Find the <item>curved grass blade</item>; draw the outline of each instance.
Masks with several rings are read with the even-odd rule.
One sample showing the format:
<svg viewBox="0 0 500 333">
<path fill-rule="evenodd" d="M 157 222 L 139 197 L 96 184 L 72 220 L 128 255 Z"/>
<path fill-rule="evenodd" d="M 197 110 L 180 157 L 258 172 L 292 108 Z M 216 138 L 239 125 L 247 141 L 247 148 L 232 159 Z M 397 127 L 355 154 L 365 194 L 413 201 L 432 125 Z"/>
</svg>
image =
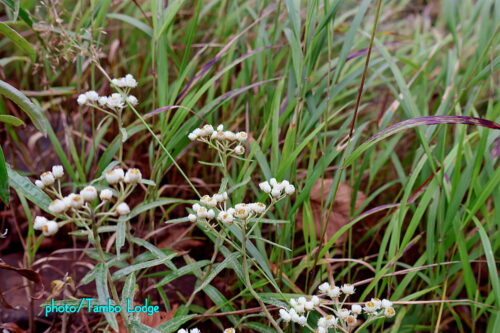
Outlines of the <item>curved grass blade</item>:
<svg viewBox="0 0 500 333">
<path fill-rule="evenodd" d="M 45 136 L 47 135 L 47 129 L 48 125 L 46 120 L 41 109 L 29 100 L 22 92 L 5 82 L 0 79 L 0 94 L 5 96 L 11 100 L 16 104 L 29 116 L 33 123 L 36 128 Z"/>
<path fill-rule="evenodd" d="M 392 135 L 407 129 L 424 125 L 455 124 L 462 124 L 480 126 L 492 129 L 499 130 L 500 128 L 500 124 L 494 122 L 486 119 L 467 116 L 450 116 L 444 115 L 442 116 L 427 116 L 409 119 L 395 124 L 381 131 L 373 136 L 358 147 L 349 157 L 344 164 L 343 168 L 350 166 L 361 154 L 380 141 Z"/>
<path fill-rule="evenodd" d="M 6 204 L 10 203 L 9 202 L 9 182 L 8 177 L 7 168 L 2 148 L 0 147 L 0 200 L 1 200 Z"/>
<path fill-rule="evenodd" d="M 28 55 L 32 61 L 36 61 L 36 53 L 31 44 L 14 30 L 4 23 L 0 21 L 0 34 L 2 34 L 11 40 L 14 44 L 14 45 L 20 49 Z"/>
<path fill-rule="evenodd" d="M 26 124 L 20 119 L 16 117 L 9 115 L 0 115 L 0 122 L 1 122 L 12 125 L 13 126 L 18 126 Z"/>
</svg>

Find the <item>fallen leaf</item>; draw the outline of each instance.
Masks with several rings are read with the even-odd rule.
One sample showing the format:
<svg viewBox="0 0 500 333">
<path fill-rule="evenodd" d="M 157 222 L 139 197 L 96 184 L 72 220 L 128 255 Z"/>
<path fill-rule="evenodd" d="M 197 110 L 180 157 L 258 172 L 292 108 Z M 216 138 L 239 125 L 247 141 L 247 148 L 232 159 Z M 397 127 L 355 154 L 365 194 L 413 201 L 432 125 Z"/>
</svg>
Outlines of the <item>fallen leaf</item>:
<svg viewBox="0 0 500 333">
<path fill-rule="evenodd" d="M 174 316 L 178 308 L 178 304 L 174 304 L 169 312 L 159 311 L 161 312 L 156 312 L 152 315 L 148 315 L 147 313 L 141 312 L 139 314 L 140 321 L 141 323 L 150 327 L 155 328 L 165 322 L 171 320 Z M 127 331 L 124 325 L 120 315 L 118 315 L 118 321 L 119 333 L 126 333 Z M 144 305 L 139 303 L 134 302 L 134 306 L 137 305 Z"/>
<path fill-rule="evenodd" d="M 351 219 L 350 215 L 352 200 L 352 188 L 346 183 L 341 181 L 333 203 L 333 207 L 330 212 L 324 207 L 325 201 L 328 196 L 333 183 L 333 179 L 329 178 L 327 179 L 319 179 L 312 188 L 310 193 L 310 197 L 312 212 L 315 224 L 316 232 L 319 238 L 321 234 L 321 226 L 324 225 L 326 218 L 326 237 L 331 238 L 340 228 L 348 223 Z M 366 195 L 362 192 L 358 190 L 355 205 L 355 210 L 359 209 L 366 199 Z M 303 216 L 302 211 L 298 211 L 297 220 L 299 230 L 302 229 Z M 337 240 L 337 244 L 341 243 L 347 238 L 345 234 Z"/>
</svg>

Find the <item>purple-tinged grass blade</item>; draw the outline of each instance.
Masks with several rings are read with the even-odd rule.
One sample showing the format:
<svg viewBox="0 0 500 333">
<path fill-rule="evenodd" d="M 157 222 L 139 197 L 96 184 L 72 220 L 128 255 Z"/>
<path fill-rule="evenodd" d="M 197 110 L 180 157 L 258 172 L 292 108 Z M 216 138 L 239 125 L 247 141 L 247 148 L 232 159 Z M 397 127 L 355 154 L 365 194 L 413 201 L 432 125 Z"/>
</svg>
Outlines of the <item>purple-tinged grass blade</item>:
<svg viewBox="0 0 500 333">
<path fill-rule="evenodd" d="M 424 125 L 424 126 L 444 124 L 462 124 L 486 127 L 487 128 L 498 130 L 500 129 L 500 124 L 485 119 L 466 116 L 445 116 L 429 116 L 414 118 L 397 123 L 381 131 L 373 136 L 358 147 L 349 157 L 344 164 L 344 167 L 348 167 L 365 151 L 378 142 L 392 135 L 407 129 Z"/>
</svg>

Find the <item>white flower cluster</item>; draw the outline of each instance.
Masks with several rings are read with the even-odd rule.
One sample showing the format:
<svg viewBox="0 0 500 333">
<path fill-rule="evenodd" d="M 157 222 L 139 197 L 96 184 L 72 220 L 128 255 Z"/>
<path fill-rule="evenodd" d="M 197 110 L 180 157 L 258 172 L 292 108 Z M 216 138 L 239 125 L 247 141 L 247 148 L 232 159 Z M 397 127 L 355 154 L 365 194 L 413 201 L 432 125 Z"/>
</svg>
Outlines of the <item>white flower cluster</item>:
<svg viewBox="0 0 500 333">
<path fill-rule="evenodd" d="M 270 195 L 273 200 L 279 200 L 285 196 L 293 194 L 295 191 L 294 185 L 290 184 L 289 181 L 285 180 L 279 182 L 274 178 L 272 178 L 268 181 L 266 181 L 259 184 L 260 189 L 264 192 Z"/>
<path fill-rule="evenodd" d="M 55 234 L 56 234 L 59 229 L 59 226 L 57 222 L 48 220 L 47 218 L 40 216 L 36 216 L 35 219 L 34 224 L 33 226 L 34 230 L 42 231 L 45 236 L 51 236 Z"/>
<path fill-rule="evenodd" d="M 77 218 L 84 216 L 88 216 L 92 202 L 99 198 L 102 202 L 96 207 L 102 207 L 107 203 L 112 201 L 114 195 L 112 190 L 108 188 L 104 188 L 99 192 L 94 186 L 90 185 L 86 186 L 78 193 L 71 193 L 64 197 L 61 192 L 60 180 L 64 175 L 64 170 L 62 166 L 56 165 L 49 171 L 42 173 L 39 180 L 34 181 L 36 185 L 55 199 L 49 204 L 48 209 L 53 215 L 64 215 L 64 219 L 69 219 L 71 214 Z M 129 189 L 141 181 L 142 177 L 140 170 L 133 168 L 129 169 L 126 173 L 120 168 L 116 168 L 106 173 L 105 178 L 109 185 L 116 185 L 122 182 L 129 185 Z M 56 221 L 51 221 L 41 216 L 36 216 L 34 223 L 34 229 L 42 231 L 44 235 L 49 236 L 53 235 L 59 230 L 59 225 Z M 123 216 L 130 213 L 130 208 L 127 203 L 118 200 L 107 214 Z M 57 183 L 57 186 L 53 186 Z"/>
<path fill-rule="evenodd" d="M 358 316 L 364 313 L 370 318 L 388 318 L 393 317 L 396 313 L 392 305 L 392 302 L 386 299 L 381 300 L 377 298 L 373 298 L 364 304 L 364 308 L 361 304 L 353 304 L 350 309 L 344 307 L 344 303 L 347 297 L 355 293 L 355 287 L 351 284 L 345 284 L 339 287 L 324 281 L 318 288 L 321 293 L 331 298 L 334 302 L 335 308 L 329 308 L 325 303 L 320 306 L 329 309 L 334 313 L 325 315 L 318 320 L 316 333 L 328 333 L 329 328 L 341 328 L 346 331 L 350 331 L 353 327 L 358 325 Z M 296 299 L 290 299 L 291 308 L 288 310 L 283 308 L 279 310 L 280 317 L 285 323 L 293 322 L 303 326 L 307 323 L 308 312 L 319 306 L 322 302 L 319 296 L 314 295 L 308 300 L 304 297 L 300 297 Z M 345 296 L 342 302 L 338 298 L 343 295 Z"/>
<path fill-rule="evenodd" d="M 180 329 L 176 332 L 179 333 L 201 333 L 201 332 L 198 328 L 194 328 L 189 330 L 185 329 Z M 233 328 L 226 328 L 228 329 L 224 329 L 223 333 L 236 333 L 236 330 Z"/>
<path fill-rule="evenodd" d="M 113 78 L 111 82 L 118 87 L 123 88 L 133 88 L 137 87 L 137 82 L 134 77 L 130 74 L 128 74 L 124 77 L 120 78 Z"/>
<path fill-rule="evenodd" d="M 226 203 L 229 199 L 227 192 L 214 194 L 213 196 L 206 195 L 200 198 L 200 203 L 195 203 L 192 207 L 193 213 L 189 214 L 188 217 L 189 221 L 194 222 L 207 222 L 213 219 L 217 216 L 217 220 L 224 224 L 229 225 L 233 223 L 236 219 L 244 220 L 265 212 L 267 206 L 263 203 L 258 202 L 256 203 L 238 203 L 233 207 L 226 209 Z"/>
<path fill-rule="evenodd" d="M 313 296 L 308 300 L 303 296 L 296 299 L 290 299 L 289 302 L 291 306 L 289 310 L 282 308 L 279 311 L 281 319 L 285 322 L 293 322 L 298 324 L 302 326 L 305 326 L 307 322 L 307 318 L 306 316 L 309 311 L 311 311 L 321 303 L 321 299 L 317 296 Z"/>
<path fill-rule="evenodd" d="M 117 79 L 113 79 L 112 82 L 115 86 L 122 88 L 126 88 L 125 91 L 126 95 L 124 96 L 119 93 L 114 93 L 108 96 L 99 96 L 96 91 L 88 91 L 78 96 L 77 101 L 79 105 L 87 105 L 95 107 L 106 107 L 113 110 L 122 109 L 126 106 L 126 102 L 135 105 L 138 103 L 138 99 L 134 96 L 128 94 L 129 90 L 137 86 L 137 82 L 131 74 L 127 74 L 125 77 Z"/>
<path fill-rule="evenodd" d="M 52 167 L 52 171 L 48 171 L 41 174 L 39 179 L 35 181 L 35 185 L 41 189 L 43 189 L 46 187 L 54 185 L 56 181 L 64 176 L 64 170 L 62 166 L 60 165 L 56 165 Z"/>
<path fill-rule="evenodd" d="M 196 140 L 207 143 L 217 149 L 219 149 L 229 153 L 233 153 L 237 155 L 242 155 L 245 153 L 245 149 L 242 144 L 248 139 L 248 134 L 242 131 L 236 133 L 228 130 L 224 131 L 224 125 L 218 125 L 216 129 L 211 125 L 207 124 L 201 128 L 197 128 L 187 135 L 191 141 L 196 141 Z"/>
</svg>

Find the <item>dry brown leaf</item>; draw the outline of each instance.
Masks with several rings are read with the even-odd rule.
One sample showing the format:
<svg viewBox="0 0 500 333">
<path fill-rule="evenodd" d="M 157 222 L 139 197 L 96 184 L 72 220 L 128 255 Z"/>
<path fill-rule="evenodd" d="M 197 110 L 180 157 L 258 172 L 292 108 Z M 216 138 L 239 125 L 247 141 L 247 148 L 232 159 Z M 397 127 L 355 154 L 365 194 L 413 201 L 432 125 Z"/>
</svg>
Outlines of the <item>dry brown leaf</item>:
<svg viewBox="0 0 500 333">
<path fill-rule="evenodd" d="M 169 312 L 159 311 L 161 312 L 156 312 L 152 315 L 148 315 L 147 313 L 141 312 L 139 314 L 140 321 L 141 323 L 150 327 L 155 328 L 165 322 L 171 320 L 174 316 L 178 308 L 178 304 L 174 304 Z M 127 332 L 125 328 L 122 320 L 120 315 L 118 315 L 118 321 L 119 333 L 123 333 Z M 139 305 L 144 305 L 139 303 L 134 302 L 134 306 Z"/>
<path fill-rule="evenodd" d="M 316 234 L 320 236 L 322 223 L 323 225 L 326 218 L 326 237 L 331 238 L 339 229 L 350 221 L 350 214 L 352 198 L 352 188 L 346 183 L 340 182 L 339 187 L 334 200 L 333 207 L 330 213 L 321 206 L 328 197 L 331 187 L 333 183 L 333 179 L 330 178 L 326 179 L 319 179 L 312 188 L 310 194 L 311 206 L 316 229 Z M 359 209 L 366 199 L 366 195 L 362 192 L 358 191 L 355 205 L 355 209 Z M 300 211 L 297 217 L 297 221 L 299 229 L 302 229 L 302 222 L 303 220 L 302 211 Z M 346 235 L 345 234 L 337 240 L 337 245 L 345 240 Z"/>
</svg>

